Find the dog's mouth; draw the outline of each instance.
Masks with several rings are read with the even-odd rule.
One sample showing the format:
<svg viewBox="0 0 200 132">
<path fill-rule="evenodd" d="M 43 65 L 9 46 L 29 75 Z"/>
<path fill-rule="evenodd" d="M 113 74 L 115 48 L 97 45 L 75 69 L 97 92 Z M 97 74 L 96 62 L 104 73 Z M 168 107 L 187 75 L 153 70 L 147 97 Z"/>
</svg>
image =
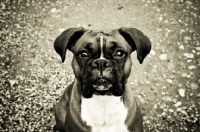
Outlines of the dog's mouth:
<svg viewBox="0 0 200 132">
<path fill-rule="evenodd" d="M 92 86 L 94 89 L 94 91 L 102 95 L 106 95 L 105 94 L 110 92 L 112 88 L 112 86 L 113 86 L 111 82 L 105 79 L 100 79 L 96 81 L 95 81 Z"/>
</svg>

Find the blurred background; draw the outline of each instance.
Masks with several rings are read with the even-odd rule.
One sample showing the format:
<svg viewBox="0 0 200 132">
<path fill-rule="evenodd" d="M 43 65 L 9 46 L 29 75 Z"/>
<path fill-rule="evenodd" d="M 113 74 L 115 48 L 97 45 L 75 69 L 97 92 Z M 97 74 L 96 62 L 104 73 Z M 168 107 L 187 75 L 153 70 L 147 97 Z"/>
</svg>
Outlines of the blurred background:
<svg viewBox="0 0 200 132">
<path fill-rule="evenodd" d="M 55 123 L 53 113 L 53 105 L 59 98 L 68 84 L 72 82 L 74 78 L 73 72 L 71 67 L 72 53 L 67 52 L 66 61 L 62 63 L 59 55 L 54 51 L 53 44 L 56 37 L 63 31 L 68 28 L 75 27 L 83 27 L 89 29 L 115 29 L 125 26 L 130 26 L 141 30 L 145 35 L 149 37 L 152 43 L 152 50 L 141 65 L 138 61 L 134 52 L 132 55 L 133 64 L 129 82 L 135 94 L 134 96 L 139 100 L 144 117 L 144 126 L 145 132 L 200 132 L 200 7 L 200 0 L 55 0 L 1 0 L 0 3 L 0 103 L 0 132 L 51 132 Z"/>
</svg>

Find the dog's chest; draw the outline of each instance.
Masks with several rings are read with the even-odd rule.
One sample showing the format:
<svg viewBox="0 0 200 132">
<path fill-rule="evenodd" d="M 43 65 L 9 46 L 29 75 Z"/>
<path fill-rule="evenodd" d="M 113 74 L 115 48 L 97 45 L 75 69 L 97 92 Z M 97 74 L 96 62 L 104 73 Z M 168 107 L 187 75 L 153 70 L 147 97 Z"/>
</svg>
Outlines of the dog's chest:
<svg viewBox="0 0 200 132">
<path fill-rule="evenodd" d="M 84 98 L 82 98 L 81 107 L 81 114 L 82 120 L 86 122 L 88 126 L 89 126 L 92 128 L 92 132 L 114 132 L 118 131 L 123 132 L 128 132 L 127 127 L 125 124 L 125 119 L 126 121 L 128 111 L 120 97 L 111 96 L 103 95 L 105 96 L 97 95 L 93 95 L 93 97 L 88 99 Z"/>
</svg>

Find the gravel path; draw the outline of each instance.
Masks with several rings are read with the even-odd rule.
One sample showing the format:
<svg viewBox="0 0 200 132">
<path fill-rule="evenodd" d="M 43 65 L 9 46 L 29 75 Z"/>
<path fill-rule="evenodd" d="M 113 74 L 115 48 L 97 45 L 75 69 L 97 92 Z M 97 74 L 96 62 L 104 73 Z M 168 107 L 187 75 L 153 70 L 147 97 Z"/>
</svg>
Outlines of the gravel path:
<svg viewBox="0 0 200 132">
<path fill-rule="evenodd" d="M 89 29 L 115 29 L 124 26 L 131 26 L 144 32 L 150 39 L 152 43 L 152 50 L 141 66 L 133 52 L 133 64 L 131 76 L 129 81 L 140 103 L 144 117 L 144 126 L 146 132 L 200 132 L 200 7 L 200 0 L 99 0 L 60 0 L 58 1 L 48 0 L 44 2 L 39 0 L 28 0 L 25 2 L 22 0 L 1 0 L 0 5 L 0 80 L 0 131 L 19 132 L 51 131 L 54 124 L 53 109 L 53 105 L 58 99 L 62 93 L 66 85 L 73 81 L 74 76 L 71 67 L 72 54 L 68 51 L 65 63 L 61 63 L 60 57 L 56 54 L 53 48 L 53 43 L 56 37 L 64 30 L 71 27 L 83 27 Z"/>
</svg>

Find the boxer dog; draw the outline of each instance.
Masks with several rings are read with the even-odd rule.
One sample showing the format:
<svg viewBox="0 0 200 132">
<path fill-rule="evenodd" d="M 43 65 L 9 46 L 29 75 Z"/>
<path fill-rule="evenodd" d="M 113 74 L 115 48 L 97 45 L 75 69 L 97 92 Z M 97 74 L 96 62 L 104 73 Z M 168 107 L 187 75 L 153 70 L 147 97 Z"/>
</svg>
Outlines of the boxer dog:
<svg viewBox="0 0 200 132">
<path fill-rule="evenodd" d="M 143 132 L 143 118 L 139 108 L 138 104 L 133 96 L 133 92 L 126 82 L 130 74 L 132 64 L 131 57 L 131 53 L 136 50 L 137 52 L 137 58 L 141 64 L 151 48 L 151 43 L 148 37 L 145 36 L 140 30 L 133 28 L 127 28 L 123 27 L 118 29 L 109 31 L 105 30 L 87 30 L 83 28 L 71 28 L 64 31 L 61 35 L 57 37 L 54 43 L 54 47 L 57 53 L 61 56 L 62 62 L 64 62 L 67 48 L 74 54 L 72 61 L 72 67 L 75 75 L 75 79 L 73 83 L 67 87 L 64 93 L 57 104 L 55 106 L 55 114 L 56 124 L 54 127 L 54 131 L 67 132 Z"/>
</svg>

